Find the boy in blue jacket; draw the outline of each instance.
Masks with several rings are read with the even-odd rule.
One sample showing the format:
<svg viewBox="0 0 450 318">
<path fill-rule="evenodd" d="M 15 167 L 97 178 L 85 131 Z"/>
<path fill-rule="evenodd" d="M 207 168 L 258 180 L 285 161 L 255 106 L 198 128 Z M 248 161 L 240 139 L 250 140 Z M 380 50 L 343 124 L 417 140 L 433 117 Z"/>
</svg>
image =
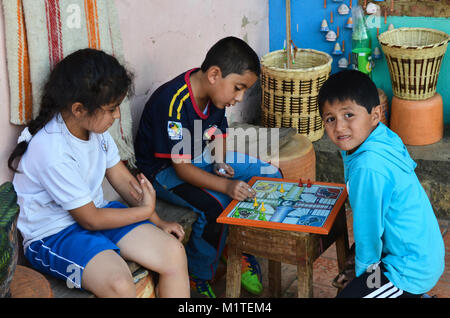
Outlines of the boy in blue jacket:
<svg viewBox="0 0 450 318">
<path fill-rule="evenodd" d="M 350 203 L 353 213 L 353 225 L 355 245 L 355 278 L 336 297 L 370 298 L 375 297 L 419 297 L 431 289 L 436 284 L 444 269 L 445 248 L 438 224 L 430 202 L 414 171 L 416 164 L 410 157 L 400 137 L 380 122 L 381 110 L 377 88 L 368 76 L 358 71 L 347 70 L 332 75 L 324 84 L 319 93 L 319 107 L 328 137 L 340 148 L 344 164 L 344 174 Z"/>
</svg>

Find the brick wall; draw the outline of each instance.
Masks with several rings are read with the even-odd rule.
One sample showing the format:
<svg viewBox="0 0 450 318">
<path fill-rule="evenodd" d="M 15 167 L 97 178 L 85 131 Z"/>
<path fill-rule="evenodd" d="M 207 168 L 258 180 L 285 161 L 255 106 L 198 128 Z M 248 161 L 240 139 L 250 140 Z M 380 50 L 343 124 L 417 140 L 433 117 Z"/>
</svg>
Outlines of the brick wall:
<svg viewBox="0 0 450 318">
<path fill-rule="evenodd" d="M 382 15 L 384 15 L 386 9 L 388 16 L 407 16 L 438 17 L 450 17 L 450 0 L 387 0 L 380 2 L 373 1 L 367 0 L 359 0 L 359 4 L 364 7 L 365 4 L 372 2 L 380 6 Z"/>
</svg>

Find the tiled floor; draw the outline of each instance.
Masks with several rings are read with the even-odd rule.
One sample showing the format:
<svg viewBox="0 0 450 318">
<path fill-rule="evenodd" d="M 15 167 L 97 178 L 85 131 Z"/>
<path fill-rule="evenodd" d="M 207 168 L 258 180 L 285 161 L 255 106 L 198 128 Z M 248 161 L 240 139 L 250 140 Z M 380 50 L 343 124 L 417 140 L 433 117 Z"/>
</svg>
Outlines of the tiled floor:
<svg viewBox="0 0 450 318">
<path fill-rule="evenodd" d="M 334 243 L 330 248 L 323 253 L 314 263 L 313 281 L 314 293 L 313 291 L 314 298 L 329 298 L 336 297 L 337 289 L 331 285 L 332 279 L 338 274 L 335 245 Z M 449 261 L 450 247 L 449 220 L 439 221 L 442 235 L 443 235 L 446 249 L 446 264 L 445 271 L 437 284 L 427 295 L 435 295 L 439 298 L 450 298 L 450 274 Z M 284 298 L 293 298 L 297 297 L 297 285 L 296 268 L 294 265 L 282 264 L 282 289 Z M 223 264 L 219 267 L 216 280 L 212 283 L 212 287 L 217 297 L 221 298 L 225 297 L 226 281 L 226 268 Z M 267 273 L 268 263 L 266 259 L 258 258 L 263 274 L 263 286 L 265 287 L 263 293 L 260 297 L 269 297 Z M 347 223 L 349 230 L 349 239 L 351 245 L 353 243 L 352 222 L 352 216 L 351 212 L 347 212 Z M 257 297 L 241 289 L 241 298 L 250 298 Z M 192 297 L 198 297 L 198 295 L 192 295 Z"/>
</svg>

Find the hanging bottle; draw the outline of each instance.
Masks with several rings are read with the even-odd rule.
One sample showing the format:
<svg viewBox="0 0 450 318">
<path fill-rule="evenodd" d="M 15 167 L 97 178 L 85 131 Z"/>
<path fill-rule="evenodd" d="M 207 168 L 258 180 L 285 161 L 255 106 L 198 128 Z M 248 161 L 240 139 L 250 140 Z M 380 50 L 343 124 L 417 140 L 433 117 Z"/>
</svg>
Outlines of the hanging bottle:
<svg viewBox="0 0 450 318">
<path fill-rule="evenodd" d="M 371 50 L 370 39 L 367 30 L 366 22 L 364 18 L 364 14 L 362 9 L 360 6 L 356 6 L 352 11 L 353 28 L 352 35 L 352 57 L 357 67 L 357 69 L 366 74 L 370 74 L 372 69 L 371 62 Z"/>
</svg>

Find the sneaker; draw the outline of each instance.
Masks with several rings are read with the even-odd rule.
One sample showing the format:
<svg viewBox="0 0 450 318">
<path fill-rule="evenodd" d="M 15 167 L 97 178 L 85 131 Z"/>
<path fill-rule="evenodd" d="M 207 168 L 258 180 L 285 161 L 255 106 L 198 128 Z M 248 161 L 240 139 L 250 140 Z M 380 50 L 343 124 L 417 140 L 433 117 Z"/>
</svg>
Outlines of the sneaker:
<svg viewBox="0 0 450 318">
<path fill-rule="evenodd" d="M 198 278 L 194 275 L 190 274 L 189 276 L 190 282 L 190 288 L 200 294 L 205 296 L 207 298 L 216 298 L 216 296 L 212 290 L 212 289 L 208 281 Z"/>
<path fill-rule="evenodd" d="M 254 256 L 244 253 L 242 257 L 241 278 L 241 286 L 246 290 L 251 293 L 255 295 L 259 295 L 263 292 L 262 279 L 262 274 L 259 263 Z M 221 256 L 221 261 L 227 264 L 227 246 L 226 246 Z"/>
<path fill-rule="evenodd" d="M 242 258 L 242 268 L 241 283 L 242 287 L 252 294 L 257 295 L 261 295 L 263 290 L 262 281 L 262 275 L 261 271 L 260 266 L 255 257 L 251 255 L 244 254 Z"/>
</svg>

